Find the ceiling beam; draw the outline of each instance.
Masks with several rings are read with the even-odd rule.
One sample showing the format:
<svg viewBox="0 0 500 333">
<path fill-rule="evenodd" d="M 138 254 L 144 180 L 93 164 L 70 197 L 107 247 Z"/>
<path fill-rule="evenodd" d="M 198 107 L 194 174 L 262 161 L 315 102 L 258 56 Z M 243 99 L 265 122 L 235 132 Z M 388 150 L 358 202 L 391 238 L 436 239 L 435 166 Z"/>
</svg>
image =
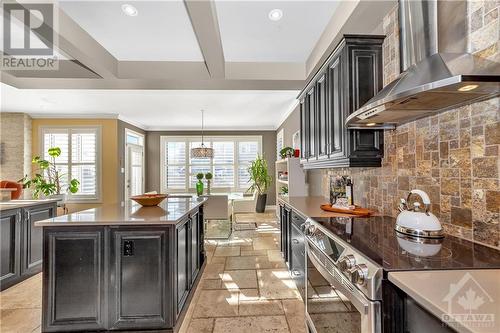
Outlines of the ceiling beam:
<svg viewBox="0 0 500 333">
<path fill-rule="evenodd" d="M 218 21 L 215 5 L 215 2 L 211 0 L 183 0 L 196 36 L 208 70 L 212 78 L 221 79 L 225 77 L 225 62 L 222 45 Z"/>
<path fill-rule="evenodd" d="M 305 84 L 305 80 L 232 80 L 228 79 L 188 80 L 141 79 L 98 79 L 80 78 L 76 79 L 64 78 L 32 78 L 14 77 L 8 74 L 2 75 L 0 81 L 20 89 L 142 89 L 146 90 L 151 89 L 192 90 L 301 90 Z"/>
</svg>

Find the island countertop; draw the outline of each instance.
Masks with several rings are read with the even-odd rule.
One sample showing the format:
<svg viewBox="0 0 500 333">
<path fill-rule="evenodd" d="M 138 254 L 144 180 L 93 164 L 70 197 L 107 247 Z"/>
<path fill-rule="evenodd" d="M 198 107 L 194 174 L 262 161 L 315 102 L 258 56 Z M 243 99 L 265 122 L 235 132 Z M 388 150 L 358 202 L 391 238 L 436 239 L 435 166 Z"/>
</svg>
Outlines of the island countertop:
<svg viewBox="0 0 500 333">
<path fill-rule="evenodd" d="M 2 202 L 0 202 L 0 211 L 4 211 L 12 209 L 22 208 L 30 206 L 33 206 L 46 204 L 53 203 L 59 201 L 56 199 L 35 199 L 31 200 L 13 200 Z"/>
<path fill-rule="evenodd" d="M 207 200 L 203 198 L 167 198 L 157 206 L 148 207 L 144 207 L 130 200 L 123 205 L 118 204 L 107 205 L 49 219 L 36 222 L 35 225 L 43 227 L 62 226 L 108 225 L 142 225 L 165 224 L 175 224 L 179 222 L 191 212 L 196 209 Z"/>
</svg>

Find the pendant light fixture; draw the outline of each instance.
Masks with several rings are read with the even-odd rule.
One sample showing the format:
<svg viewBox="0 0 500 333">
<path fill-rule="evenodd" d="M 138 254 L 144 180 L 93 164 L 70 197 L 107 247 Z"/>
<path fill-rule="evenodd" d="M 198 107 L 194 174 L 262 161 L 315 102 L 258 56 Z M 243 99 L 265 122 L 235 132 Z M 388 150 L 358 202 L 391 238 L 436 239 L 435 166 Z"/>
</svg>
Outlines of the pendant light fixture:
<svg viewBox="0 0 500 333">
<path fill-rule="evenodd" d="M 214 154 L 214 152 L 213 148 L 206 147 L 204 144 L 204 110 L 201 110 L 202 117 L 201 134 L 201 146 L 196 148 L 192 148 L 190 152 L 191 152 L 191 157 L 194 158 L 213 158 Z"/>
</svg>

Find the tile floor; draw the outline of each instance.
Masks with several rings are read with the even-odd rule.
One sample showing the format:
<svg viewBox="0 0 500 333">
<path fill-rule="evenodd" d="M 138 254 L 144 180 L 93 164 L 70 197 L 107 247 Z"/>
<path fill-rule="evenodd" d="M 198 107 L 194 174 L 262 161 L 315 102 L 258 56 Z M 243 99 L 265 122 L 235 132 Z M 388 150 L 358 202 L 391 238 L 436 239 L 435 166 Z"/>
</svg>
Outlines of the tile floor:
<svg viewBox="0 0 500 333">
<path fill-rule="evenodd" d="M 297 288 L 290 277 L 279 251 L 279 233 L 274 212 L 261 214 L 243 214 L 244 222 L 256 222 L 257 230 L 234 231 L 230 238 L 225 240 L 206 240 L 207 265 L 187 311 L 179 333 L 258 333 L 262 332 L 287 333 L 305 333 L 304 310 Z M 41 308 L 41 273 L 0 293 L 0 333 L 21 333 L 40 332 Z"/>
</svg>

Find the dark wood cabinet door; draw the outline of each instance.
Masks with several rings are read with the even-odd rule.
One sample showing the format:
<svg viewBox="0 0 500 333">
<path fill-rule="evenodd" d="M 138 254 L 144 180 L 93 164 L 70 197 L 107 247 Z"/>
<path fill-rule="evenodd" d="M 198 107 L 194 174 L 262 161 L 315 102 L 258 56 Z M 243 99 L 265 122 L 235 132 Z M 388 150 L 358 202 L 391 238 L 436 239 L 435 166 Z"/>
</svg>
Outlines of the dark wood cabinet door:
<svg viewBox="0 0 500 333">
<path fill-rule="evenodd" d="M 329 111 L 327 103 L 327 75 L 325 72 L 318 80 L 316 84 L 316 98 L 317 118 L 318 122 L 317 126 L 318 130 L 317 137 L 317 149 L 318 159 L 328 158 L 329 132 Z"/>
<path fill-rule="evenodd" d="M 383 85 L 382 68 L 382 49 L 381 45 L 371 45 L 369 46 L 348 46 L 349 66 L 349 77 L 350 81 L 348 99 L 348 114 L 350 114 L 358 109 L 367 102 L 381 90 Z M 377 130 L 349 130 L 349 157 L 353 159 L 358 159 L 362 161 L 365 158 L 381 158 L 383 155 L 383 131 Z"/>
<path fill-rule="evenodd" d="M 189 233 L 188 227 L 189 223 L 188 219 L 183 223 L 179 224 L 176 229 L 176 242 L 177 246 L 176 253 L 176 295 L 177 315 L 180 313 L 188 295 L 190 286 L 189 281 Z"/>
<path fill-rule="evenodd" d="M 19 258 L 20 250 L 21 226 L 21 209 L 5 211 L 0 212 L 0 290 L 5 289 L 16 283 L 19 279 L 20 275 L 20 262 Z"/>
<path fill-rule="evenodd" d="M 31 208 L 27 208 L 23 209 L 24 220 L 23 225 L 22 263 L 22 274 L 33 274 L 41 271 L 43 240 L 43 231 L 41 227 L 36 227 L 35 222 L 51 218 L 56 216 L 56 204 L 51 205 L 35 206 Z"/>
<path fill-rule="evenodd" d="M 307 156 L 306 152 L 308 148 L 308 128 L 307 115 L 306 104 L 304 99 L 303 98 L 300 102 L 300 157 L 302 162 L 305 162 L 307 160 Z"/>
<path fill-rule="evenodd" d="M 104 227 L 86 227 L 84 232 L 78 228 L 67 227 L 64 231 L 57 229 L 44 228 L 44 258 L 43 293 L 44 304 L 43 323 L 43 331 L 65 331 L 80 330 L 85 331 L 100 330 L 105 328 L 104 297 Z"/>
<path fill-rule="evenodd" d="M 110 293 L 110 327 L 118 329 L 123 328 L 160 328 L 170 324 L 171 307 L 168 302 L 170 292 L 167 287 L 168 275 L 168 263 L 169 259 L 167 243 L 168 235 L 168 229 L 164 228 L 144 231 L 138 228 L 124 228 L 116 229 L 112 227 L 110 231 L 111 247 L 111 255 L 110 259 L 115 283 Z"/>
<path fill-rule="evenodd" d="M 198 213 L 191 216 L 189 224 L 190 224 L 190 283 L 190 288 L 194 283 L 198 274 L 200 266 L 199 261 L 199 255 L 200 249 L 199 236 Z"/>
<path fill-rule="evenodd" d="M 291 252 L 290 269 L 291 275 L 297 286 L 302 297 L 304 297 L 305 287 L 305 251 L 304 234 L 296 224 L 291 223 Z"/>
<path fill-rule="evenodd" d="M 306 95 L 306 104 L 308 127 L 308 138 L 307 140 L 308 144 L 306 152 L 306 159 L 316 159 L 317 155 L 316 147 L 317 141 L 317 110 L 315 94 L 315 88 L 314 85 Z"/>
<path fill-rule="evenodd" d="M 345 133 L 343 106 L 343 98 L 342 89 L 344 89 L 342 79 L 342 67 L 341 54 L 328 66 L 328 86 L 329 108 L 329 127 L 328 125 L 329 133 L 329 138 L 328 153 L 331 158 L 342 157 L 345 152 L 344 131 Z"/>
</svg>

